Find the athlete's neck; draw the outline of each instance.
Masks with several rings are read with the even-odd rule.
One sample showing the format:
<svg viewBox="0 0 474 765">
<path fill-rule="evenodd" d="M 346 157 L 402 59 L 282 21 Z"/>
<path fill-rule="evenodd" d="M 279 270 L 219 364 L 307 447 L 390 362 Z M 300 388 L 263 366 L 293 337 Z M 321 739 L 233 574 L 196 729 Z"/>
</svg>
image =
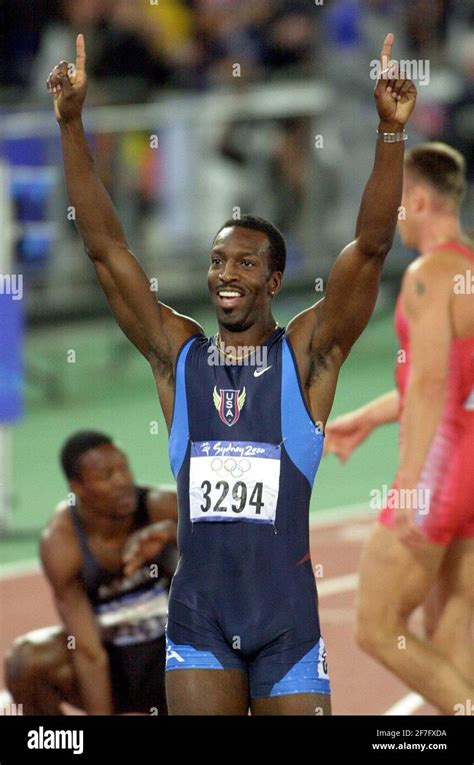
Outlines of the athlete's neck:
<svg viewBox="0 0 474 765">
<path fill-rule="evenodd" d="M 119 538 L 129 534 L 134 525 L 135 519 L 135 512 L 127 514 L 121 517 L 110 516 L 104 515 L 99 513 L 96 508 L 91 508 L 83 504 L 78 504 L 78 511 L 84 528 L 86 532 L 92 533 L 108 539 Z"/>
<path fill-rule="evenodd" d="M 446 243 L 459 241 L 467 243 L 468 239 L 463 231 L 458 215 L 444 215 L 440 217 L 431 219 L 423 226 L 419 230 L 417 245 L 417 249 L 421 254 L 425 254 L 439 246 Z"/>
<path fill-rule="evenodd" d="M 276 320 L 271 316 L 261 321 L 256 322 L 250 327 L 240 332 L 234 332 L 227 329 L 219 322 L 219 327 L 218 340 L 223 347 L 238 349 L 242 347 L 256 347 L 262 345 L 271 335 L 278 326 Z"/>
</svg>

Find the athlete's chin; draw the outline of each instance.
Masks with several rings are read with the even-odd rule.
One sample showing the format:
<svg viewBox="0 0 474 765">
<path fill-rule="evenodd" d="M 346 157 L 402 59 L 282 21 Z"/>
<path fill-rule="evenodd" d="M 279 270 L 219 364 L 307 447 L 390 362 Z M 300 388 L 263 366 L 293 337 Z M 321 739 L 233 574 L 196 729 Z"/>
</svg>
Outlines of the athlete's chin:
<svg viewBox="0 0 474 765">
<path fill-rule="evenodd" d="M 129 508 L 125 509 L 125 508 L 116 509 L 107 515 L 109 519 L 115 521 L 119 521 L 131 516 L 135 513 L 136 509 L 135 507 L 131 509 Z"/>
<path fill-rule="evenodd" d="M 134 493 L 131 493 L 119 498 L 115 501 L 113 509 L 110 515 L 115 518 L 119 519 L 133 514 L 136 510 L 136 497 Z"/>
<path fill-rule="evenodd" d="M 252 322 L 249 322 L 246 316 L 242 312 L 235 309 L 219 309 L 217 312 L 217 318 L 220 325 L 230 332 L 241 332 L 246 330 L 250 327 Z"/>
</svg>

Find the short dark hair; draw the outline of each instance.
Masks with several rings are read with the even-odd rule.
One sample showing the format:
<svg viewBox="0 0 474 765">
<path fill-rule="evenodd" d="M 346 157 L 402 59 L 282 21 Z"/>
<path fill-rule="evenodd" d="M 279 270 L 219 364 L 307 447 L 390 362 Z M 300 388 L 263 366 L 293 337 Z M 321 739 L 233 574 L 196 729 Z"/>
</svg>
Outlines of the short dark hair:
<svg viewBox="0 0 474 765">
<path fill-rule="evenodd" d="M 80 479 L 80 473 L 78 465 L 80 458 L 87 452 L 102 445 L 109 445 L 113 443 L 112 438 L 102 433 L 94 431 L 78 431 L 67 439 L 61 448 L 60 457 L 60 461 L 67 480 Z"/>
<path fill-rule="evenodd" d="M 246 214 L 237 219 L 230 218 L 224 223 L 216 234 L 214 240 L 223 229 L 229 227 L 240 227 L 260 231 L 266 234 L 269 240 L 269 259 L 272 272 L 277 271 L 283 273 L 285 269 L 286 263 L 287 252 L 285 240 L 280 230 L 273 224 L 269 221 L 263 218 L 249 214 Z"/>
<path fill-rule="evenodd" d="M 466 186 L 465 160 L 461 153 L 452 147 L 442 142 L 427 142 L 415 146 L 406 152 L 405 159 L 405 169 L 417 178 L 430 184 L 438 194 L 455 204 L 456 208 L 459 208 L 465 194 Z"/>
</svg>

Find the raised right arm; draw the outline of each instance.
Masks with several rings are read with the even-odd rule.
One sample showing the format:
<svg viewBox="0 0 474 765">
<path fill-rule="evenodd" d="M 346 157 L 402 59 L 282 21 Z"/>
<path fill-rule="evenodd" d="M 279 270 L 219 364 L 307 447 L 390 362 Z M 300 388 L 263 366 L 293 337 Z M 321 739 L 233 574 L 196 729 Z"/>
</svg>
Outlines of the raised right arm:
<svg viewBox="0 0 474 765">
<path fill-rule="evenodd" d="M 177 313 L 157 300 L 146 275 L 138 261 L 129 249 L 126 237 L 109 195 L 97 175 L 82 123 L 82 109 L 87 87 L 85 47 L 83 35 L 78 35 L 75 69 L 63 61 L 53 69 L 48 79 L 48 91 L 53 94 L 56 118 L 60 126 L 65 178 L 69 200 L 75 211 L 75 222 L 88 255 L 93 262 L 99 279 L 117 321 L 125 333 L 150 362 L 158 376 L 166 377 L 171 375 L 177 352 L 186 339 L 202 330 L 196 322 Z"/>
</svg>

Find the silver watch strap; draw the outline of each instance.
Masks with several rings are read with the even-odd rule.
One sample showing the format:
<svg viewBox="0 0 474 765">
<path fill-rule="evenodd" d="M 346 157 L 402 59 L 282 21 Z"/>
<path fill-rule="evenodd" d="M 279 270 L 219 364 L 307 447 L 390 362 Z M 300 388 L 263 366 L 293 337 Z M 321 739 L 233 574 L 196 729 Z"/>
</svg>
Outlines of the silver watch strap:
<svg viewBox="0 0 474 765">
<path fill-rule="evenodd" d="M 377 136 L 380 141 L 387 143 L 392 143 L 401 142 L 407 140 L 408 136 L 405 131 L 401 132 L 385 132 L 377 131 Z"/>
</svg>

